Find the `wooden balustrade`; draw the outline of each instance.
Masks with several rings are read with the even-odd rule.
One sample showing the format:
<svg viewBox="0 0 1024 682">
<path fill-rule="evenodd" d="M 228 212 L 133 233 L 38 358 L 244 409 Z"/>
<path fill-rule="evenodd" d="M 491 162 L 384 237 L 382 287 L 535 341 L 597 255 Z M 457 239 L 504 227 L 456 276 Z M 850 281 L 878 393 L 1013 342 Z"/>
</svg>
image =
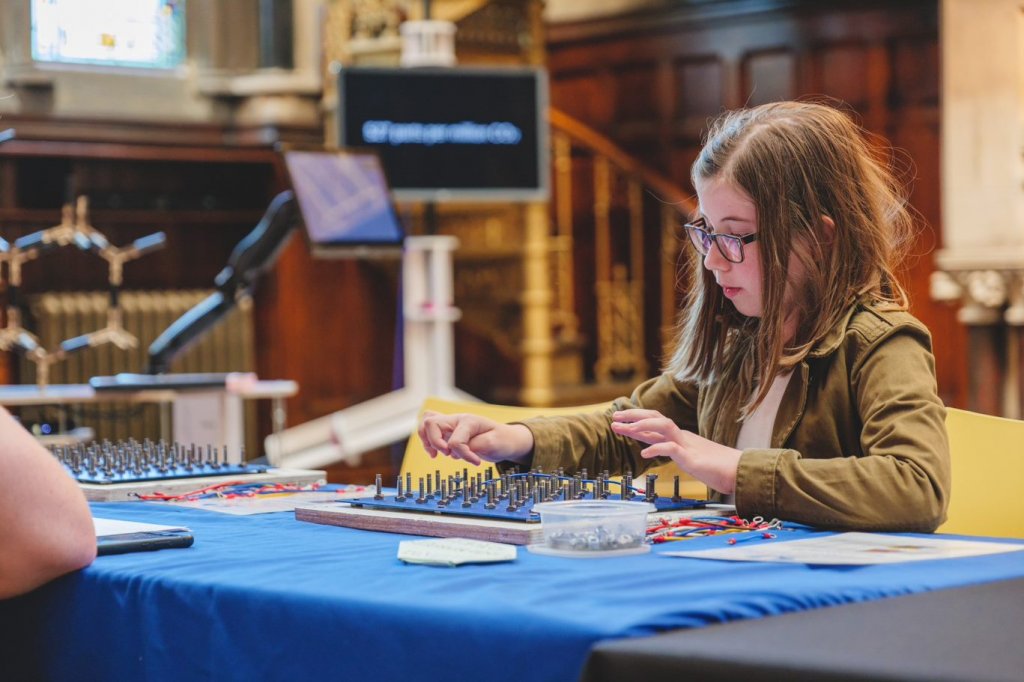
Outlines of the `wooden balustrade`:
<svg viewBox="0 0 1024 682">
<path fill-rule="evenodd" d="M 535 324 L 524 331 L 524 348 L 546 347 L 556 354 L 558 344 L 578 343 L 583 332 L 582 352 L 590 361 L 576 385 L 557 385 L 553 377 L 524 368 L 521 399 L 528 404 L 587 400 L 621 392 L 623 384 L 635 383 L 655 371 L 671 335 L 678 303 L 676 266 L 679 248 L 677 224 L 695 208 L 689 193 L 633 157 L 597 131 L 557 109 L 550 109 L 554 195 L 551 210 L 553 220 L 544 249 L 537 251 L 537 232 L 531 232 L 525 272 L 534 272 L 528 261 L 542 253 L 550 262 L 545 272 L 552 295 L 542 302 L 535 296 L 524 297 L 524 319 L 533 319 L 532 306 L 549 305 L 548 323 L 540 332 Z M 526 291 L 537 290 L 527 273 Z M 647 338 L 657 339 L 652 347 Z"/>
</svg>

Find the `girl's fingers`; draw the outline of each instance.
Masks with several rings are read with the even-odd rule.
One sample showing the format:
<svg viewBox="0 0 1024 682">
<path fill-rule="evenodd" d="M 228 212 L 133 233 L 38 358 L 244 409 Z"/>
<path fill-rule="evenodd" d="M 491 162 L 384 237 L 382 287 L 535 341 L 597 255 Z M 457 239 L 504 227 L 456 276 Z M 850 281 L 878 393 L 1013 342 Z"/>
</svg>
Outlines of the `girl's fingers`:
<svg viewBox="0 0 1024 682">
<path fill-rule="evenodd" d="M 656 420 L 642 420 L 639 422 L 630 423 L 622 422 L 613 422 L 611 426 L 613 431 L 625 436 L 648 443 L 654 443 L 661 442 L 670 439 L 662 429 L 665 425 L 661 424 Z"/>
<path fill-rule="evenodd" d="M 468 448 L 468 444 L 478 429 L 468 420 L 464 419 L 455 423 L 453 429 L 448 438 L 448 445 L 450 450 L 454 451 L 458 450 L 462 447 Z"/>
<path fill-rule="evenodd" d="M 434 420 L 428 420 L 423 423 L 423 433 L 421 439 L 427 449 L 434 449 L 435 452 L 448 453 L 448 444 L 443 436 L 443 432 L 440 425 Z"/>
<path fill-rule="evenodd" d="M 620 410 L 613 413 L 613 420 L 621 422 L 633 422 L 644 419 L 662 417 L 661 413 L 655 410 L 651 410 L 634 408 L 635 409 Z"/>
<path fill-rule="evenodd" d="M 662 457 L 671 458 L 672 455 L 678 452 L 674 443 L 666 442 L 660 442 L 652 445 L 642 450 L 640 454 L 643 458 L 648 459 Z"/>
<path fill-rule="evenodd" d="M 432 449 L 434 457 L 437 453 L 451 455 L 451 439 L 454 429 L 460 424 L 459 415 L 448 415 L 429 411 L 425 411 L 418 430 L 422 441 L 429 454 Z M 447 439 L 444 434 L 448 434 Z"/>
<path fill-rule="evenodd" d="M 470 442 L 481 433 L 487 432 L 493 426 L 488 421 L 466 414 L 447 414 L 425 411 L 417 430 L 418 435 L 428 455 L 433 458 L 441 454 L 476 465 L 482 464 L 484 458 L 470 446 Z M 488 450 L 486 442 L 479 442 L 478 446 Z"/>
<path fill-rule="evenodd" d="M 435 458 L 437 455 L 437 449 L 433 445 L 427 433 L 426 422 L 421 422 L 417 429 L 417 434 L 424 449 L 431 458 Z"/>
<path fill-rule="evenodd" d="M 450 458 L 457 460 L 465 461 L 472 464 L 477 465 L 481 463 L 481 458 L 467 445 L 463 443 L 451 445 L 448 454 Z"/>
<path fill-rule="evenodd" d="M 611 423 L 633 428 L 636 430 L 643 430 L 665 432 L 669 430 L 678 428 L 674 422 L 658 413 L 654 413 L 654 416 L 650 416 L 638 419 L 616 419 Z"/>
<path fill-rule="evenodd" d="M 459 458 L 474 465 L 480 465 L 482 461 L 481 457 L 474 452 L 469 446 L 468 444 L 460 444 L 452 450 L 458 453 Z"/>
</svg>

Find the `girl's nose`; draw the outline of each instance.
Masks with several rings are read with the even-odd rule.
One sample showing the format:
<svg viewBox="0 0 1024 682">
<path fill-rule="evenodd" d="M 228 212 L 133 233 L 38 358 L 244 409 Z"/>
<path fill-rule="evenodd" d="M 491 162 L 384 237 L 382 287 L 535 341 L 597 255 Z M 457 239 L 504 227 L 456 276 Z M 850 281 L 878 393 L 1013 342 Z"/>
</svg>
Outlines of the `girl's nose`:
<svg viewBox="0 0 1024 682">
<path fill-rule="evenodd" d="M 714 271 L 720 271 L 728 269 L 730 263 L 724 258 L 715 244 L 711 244 L 711 246 L 708 250 L 703 259 L 703 264 L 706 269 Z"/>
</svg>

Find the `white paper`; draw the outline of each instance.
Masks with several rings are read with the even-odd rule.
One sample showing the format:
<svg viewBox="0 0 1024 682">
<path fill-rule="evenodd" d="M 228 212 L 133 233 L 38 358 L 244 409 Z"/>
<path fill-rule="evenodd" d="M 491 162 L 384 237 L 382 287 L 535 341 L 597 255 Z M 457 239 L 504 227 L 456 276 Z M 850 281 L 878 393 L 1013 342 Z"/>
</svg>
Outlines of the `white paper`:
<svg viewBox="0 0 1024 682">
<path fill-rule="evenodd" d="M 512 561 L 517 558 L 517 549 L 515 545 L 461 538 L 442 538 L 425 540 L 400 541 L 398 551 L 398 559 L 408 563 L 444 566 L 456 566 L 469 563 L 486 563 Z"/>
<path fill-rule="evenodd" d="M 183 526 L 172 526 L 130 521 L 119 520 L 93 517 L 93 521 L 97 538 L 144 532 L 167 531 L 188 531 L 189 529 Z"/>
<path fill-rule="evenodd" d="M 1024 550 L 1024 545 L 1001 542 L 985 542 L 935 537 L 921 538 L 872 533 L 851 532 L 790 541 L 752 539 L 726 548 L 665 552 L 666 556 L 722 560 L 797 563 L 820 565 L 868 565 L 967 557 Z M 785 537 L 781 533 L 779 540 Z"/>
</svg>

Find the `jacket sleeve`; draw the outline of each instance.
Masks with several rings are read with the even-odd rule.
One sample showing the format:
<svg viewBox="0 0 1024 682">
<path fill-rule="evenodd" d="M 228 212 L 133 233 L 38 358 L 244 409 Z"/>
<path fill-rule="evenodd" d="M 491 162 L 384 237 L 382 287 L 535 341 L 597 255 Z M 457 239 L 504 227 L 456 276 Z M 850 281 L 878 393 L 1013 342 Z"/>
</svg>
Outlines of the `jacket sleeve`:
<svg viewBox="0 0 1024 682">
<path fill-rule="evenodd" d="M 853 528 L 872 531 L 933 531 L 945 520 L 950 488 L 950 465 L 948 439 L 945 428 L 945 410 L 936 392 L 934 363 L 926 330 L 903 327 L 866 345 L 850 367 L 850 399 L 860 415 L 860 452 L 833 457 L 813 458 L 791 449 L 748 450 L 743 453 L 738 471 L 736 502 L 739 515 L 761 514 L 829 528 Z"/>
<path fill-rule="evenodd" d="M 637 387 L 629 398 L 618 398 L 605 411 L 579 415 L 535 418 L 521 422 L 529 428 L 534 435 L 533 467 L 540 467 L 545 471 L 553 471 L 560 466 L 573 471 L 585 468 L 591 473 L 608 469 L 613 476 L 628 471 L 637 474 L 656 464 L 663 463 L 665 459 L 647 460 L 638 455 L 643 446 L 636 441 L 614 434 L 610 427 L 612 413 L 618 410 L 636 408 L 656 410 L 675 421 L 682 429 L 697 431 L 697 388 L 677 381 L 666 374 L 649 380 Z"/>
</svg>

